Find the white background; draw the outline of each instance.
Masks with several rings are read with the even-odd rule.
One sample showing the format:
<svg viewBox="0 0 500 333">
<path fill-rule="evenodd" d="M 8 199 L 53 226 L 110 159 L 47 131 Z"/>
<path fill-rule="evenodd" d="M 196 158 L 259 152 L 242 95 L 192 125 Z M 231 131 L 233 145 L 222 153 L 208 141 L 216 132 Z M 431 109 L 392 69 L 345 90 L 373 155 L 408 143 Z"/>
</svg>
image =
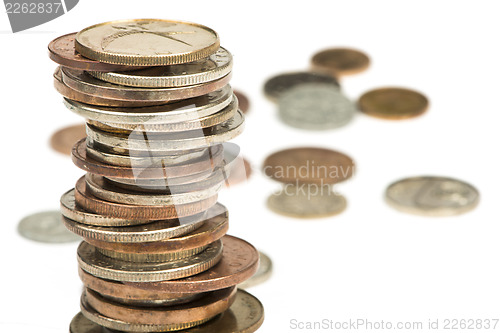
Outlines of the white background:
<svg viewBox="0 0 500 333">
<path fill-rule="evenodd" d="M 297 6 L 287 1 L 106 1 L 82 0 L 71 12 L 55 20 L 23 33 L 11 34 L 5 12 L 0 14 L 1 169 L 2 181 L 1 197 L 2 227 L 0 246 L 0 332 L 66 332 L 70 320 L 79 310 L 81 283 L 77 275 L 76 244 L 64 245 L 39 244 L 21 238 L 16 231 L 17 222 L 24 216 L 40 211 L 57 208 L 60 195 L 72 187 L 82 172 L 71 163 L 70 159 L 51 150 L 47 143 L 52 132 L 63 126 L 80 122 L 80 118 L 66 110 L 52 84 L 52 74 L 56 65 L 47 57 L 47 44 L 57 36 L 76 31 L 93 24 L 115 19 L 151 17 L 192 21 L 210 26 L 220 34 L 222 45 L 233 53 L 235 62 L 232 86 L 248 94 L 252 104 L 244 134 L 236 140 L 255 169 L 249 183 L 224 191 L 219 200 L 230 209 L 230 233 L 249 241 L 273 257 L 274 275 L 268 282 L 251 290 L 265 305 L 266 319 L 261 332 L 293 332 L 289 320 L 316 321 L 326 318 L 336 321 L 364 318 L 374 321 L 425 321 L 435 319 L 499 318 L 500 298 L 498 185 L 500 181 L 498 151 L 500 52 L 498 37 L 500 29 L 498 1 L 306 1 Z M 315 51 L 332 46 L 350 46 L 364 50 L 373 58 L 369 71 L 342 79 L 344 92 L 354 100 L 367 89 L 390 85 L 404 86 L 422 91 L 430 98 L 431 106 L 425 115 L 417 119 L 393 122 L 374 119 L 360 113 L 349 126 L 333 131 L 311 132 L 290 128 L 278 121 L 276 106 L 263 97 L 262 86 L 267 78 L 280 72 L 306 69 Z M 279 216 L 266 209 L 265 200 L 280 185 L 263 177 L 259 170 L 265 157 L 278 149 L 305 145 L 317 145 L 342 151 L 353 157 L 358 167 L 354 178 L 337 188 L 348 199 L 348 209 L 340 216 L 314 220 L 300 220 Z M 395 179 L 421 174 L 444 175 L 467 180 L 481 191 L 481 202 L 476 210 L 455 218 L 425 218 L 402 214 L 391 209 L 383 201 L 384 188 Z"/>
</svg>

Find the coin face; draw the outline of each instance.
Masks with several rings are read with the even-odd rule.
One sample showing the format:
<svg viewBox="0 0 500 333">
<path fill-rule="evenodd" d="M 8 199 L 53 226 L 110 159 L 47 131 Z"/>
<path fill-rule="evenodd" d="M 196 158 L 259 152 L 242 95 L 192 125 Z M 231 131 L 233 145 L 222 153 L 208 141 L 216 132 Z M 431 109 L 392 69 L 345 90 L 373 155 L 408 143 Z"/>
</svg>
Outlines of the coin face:
<svg viewBox="0 0 500 333">
<path fill-rule="evenodd" d="M 76 34 L 75 49 L 85 57 L 107 63 L 138 66 L 145 65 L 154 66 L 178 64 L 193 61 L 210 56 L 218 50 L 220 44 L 218 34 L 211 29 L 202 25 L 184 22 L 155 19 L 138 19 L 134 20 L 122 20 L 103 23 L 91 26 L 82 30 Z"/>
<path fill-rule="evenodd" d="M 309 130 L 325 130 L 339 128 L 349 123 L 352 119 L 356 111 L 355 105 L 337 89 L 336 85 L 321 83 L 309 83 L 298 85 L 288 90 L 281 95 L 278 102 L 280 119 L 287 124 L 293 127 Z"/>
<path fill-rule="evenodd" d="M 238 285 L 238 288 L 244 289 L 260 284 L 264 282 L 270 278 L 272 273 L 272 262 L 270 258 L 263 252 L 259 251 L 259 267 L 256 273 L 249 279 L 242 283 Z"/>
<path fill-rule="evenodd" d="M 70 34 L 64 35 L 57 38 L 50 42 L 48 46 L 50 59 L 63 66 L 81 70 L 106 72 L 111 71 L 125 71 L 135 69 L 139 69 L 142 67 L 127 66 L 108 64 L 86 58 L 79 54 L 75 49 L 75 41 L 76 33 L 72 33 Z"/>
<path fill-rule="evenodd" d="M 427 110 L 429 103 L 427 98 L 419 92 L 403 88 L 381 88 L 367 92 L 361 96 L 358 103 L 361 111 L 369 115 L 380 118 L 389 119 L 402 119 L 415 117 L 420 115 Z"/>
<path fill-rule="evenodd" d="M 388 204 L 394 208 L 403 212 L 420 215 L 431 216 L 451 216 L 460 214 L 471 210 L 476 207 L 479 201 L 479 192 L 471 185 L 459 180 L 450 178 L 425 176 L 426 177 L 413 177 L 400 180 L 390 185 L 386 190 L 385 197 Z"/>
<path fill-rule="evenodd" d="M 66 229 L 62 221 L 62 214 L 58 211 L 46 211 L 30 215 L 22 219 L 18 225 L 18 233 L 25 238 L 39 242 L 50 243 L 64 243 L 81 241 L 81 238 L 75 235 Z"/>
<path fill-rule="evenodd" d="M 316 53 L 312 58 L 311 64 L 313 69 L 316 70 L 327 72 L 339 77 L 344 75 L 355 74 L 363 71 L 369 67 L 370 61 L 369 57 L 364 53 L 357 50 L 346 48 L 332 48 Z"/>
<path fill-rule="evenodd" d="M 293 87 L 307 83 L 323 83 L 330 84 L 338 88 L 340 87 L 338 81 L 333 77 L 329 75 L 319 73 L 311 72 L 294 72 L 290 73 L 286 73 L 275 76 L 267 80 L 264 86 L 264 92 L 267 97 L 273 101 L 277 101 L 283 93 L 287 91 Z"/>
<path fill-rule="evenodd" d="M 234 94 L 236 95 L 238 102 L 239 108 L 245 115 L 248 111 L 250 106 L 250 104 L 248 97 L 245 94 L 240 91 L 234 90 Z"/>
<path fill-rule="evenodd" d="M 275 212 L 282 215 L 299 218 L 317 218 L 330 216 L 340 214 L 346 207 L 346 201 L 344 197 L 332 192 L 329 186 L 290 186 L 289 184 L 284 186 L 280 192 L 272 194 L 267 200 L 267 204 L 270 209 Z"/>
<path fill-rule="evenodd" d="M 89 72 L 92 76 L 105 81 L 126 86 L 145 87 L 151 88 L 158 87 L 179 87 L 203 83 L 219 79 L 230 73 L 232 66 L 232 56 L 227 50 L 221 47 L 216 53 L 211 55 L 207 58 L 202 59 L 192 62 L 182 64 L 167 66 L 155 66 L 144 69 L 122 72 Z"/>
<path fill-rule="evenodd" d="M 80 140 L 86 137 L 85 124 L 79 124 L 60 129 L 54 133 L 51 137 L 50 142 L 51 147 L 56 151 L 63 154 L 67 155 L 71 155 L 71 151 L 74 145 Z"/>
<path fill-rule="evenodd" d="M 354 171 L 354 163 L 352 159 L 345 154 L 329 149 L 310 147 L 301 147 L 288 149 L 276 152 L 266 158 L 263 165 L 264 174 L 273 179 L 288 184 L 315 184 L 322 185 L 338 183 L 351 177 Z"/>
</svg>

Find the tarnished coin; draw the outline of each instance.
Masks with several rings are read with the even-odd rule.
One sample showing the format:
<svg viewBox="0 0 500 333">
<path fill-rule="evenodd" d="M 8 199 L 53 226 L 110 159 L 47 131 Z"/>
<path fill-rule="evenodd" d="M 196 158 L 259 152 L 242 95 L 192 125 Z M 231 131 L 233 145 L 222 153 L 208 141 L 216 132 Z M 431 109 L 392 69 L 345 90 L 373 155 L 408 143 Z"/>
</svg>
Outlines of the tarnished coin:
<svg viewBox="0 0 500 333">
<path fill-rule="evenodd" d="M 335 215 L 340 213 L 347 207 L 346 198 L 331 191 L 331 186 L 327 185 L 322 187 L 314 184 L 302 185 L 298 186 L 286 184 L 280 192 L 274 193 L 268 198 L 267 202 L 268 208 L 279 214 L 299 218 L 317 218 Z"/>
<path fill-rule="evenodd" d="M 188 258 L 175 261 L 160 263 L 138 263 L 123 261 L 108 257 L 102 254 L 93 246 L 83 241 L 78 248 L 78 261 L 80 268 L 93 275 L 101 278 L 118 281 L 139 282 L 151 282 L 164 281 L 189 277 L 204 272 L 219 262 L 222 256 L 223 243 L 219 240 L 211 244 L 202 252 L 194 256 Z"/>
<path fill-rule="evenodd" d="M 209 56 L 217 51 L 220 45 L 218 34 L 207 26 L 185 22 L 155 19 L 135 19 L 112 21 L 94 25 L 84 29 L 77 33 L 75 41 L 75 49 L 85 57 L 107 63 L 137 66 L 155 66 L 179 64 L 198 60 Z"/>
<path fill-rule="evenodd" d="M 332 84 L 320 83 L 306 83 L 289 89 L 281 95 L 278 102 L 280 119 L 285 123 L 293 127 L 310 130 L 325 130 L 339 128 L 349 123 L 352 119 L 356 111 L 356 106 Z"/>
<path fill-rule="evenodd" d="M 111 71 L 125 71 L 135 69 L 139 69 L 143 67 L 126 66 L 110 64 L 97 61 L 86 58 L 79 54 L 75 49 L 75 41 L 76 33 L 71 33 L 58 37 L 48 44 L 49 55 L 50 59 L 62 66 L 80 70 L 108 72 Z"/>
<path fill-rule="evenodd" d="M 415 117 L 420 115 L 425 112 L 428 108 L 429 103 L 427 98 L 419 92 L 403 88 L 395 88 L 381 88 L 369 91 L 361 96 L 358 103 L 361 111 L 369 115 L 380 118 L 389 119 L 402 119 Z"/>
<path fill-rule="evenodd" d="M 323 83 L 332 85 L 336 88 L 340 88 L 338 81 L 333 77 L 329 75 L 319 73 L 311 72 L 294 72 L 290 73 L 286 73 L 275 76 L 267 80 L 264 86 L 264 92 L 267 97 L 273 101 L 278 101 L 282 94 L 294 87 L 300 85 L 308 83 Z"/>
<path fill-rule="evenodd" d="M 245 289 L 253 286 L 258 285 L 264 282 L 270 278 L 272 274 L 272 262 L 270 258 L 265 254 L 259 250 L 259 267 L 256 273 L 249 279 L 238 285 L 238 288 Z"/>
<path fill-rule="evenodd" d="M 445 177 L 423 176 L 403 179 L 391 184 L 386 190 L 385 194 L 386 202 L 394 208 L 400 211 L 413 214 L 429 216 L 451 216 L 461 214 L 469 211 L 475 208 L 479 201 L 479 193 L 476 188 L 469 184 L 459 180 Z"/>
<path fill-rule="evenodd" d="M 264 174 L 273 179 L 288 184 L 315 184 L 319 185 L 334 184 L 340 182 L 349 178 L 353 175 L 355 166 L 353 160 L 348 156 L 344 154 L 330 149 L 309 147 L 301 147 L 283 150 L 272 154 L 265 159 L 263 166 Z"/>
<path fill-rule="evenodd" d="M 364 53 L 357 50 L 345 48 L 332 48 L 316 53 L 312 58 L 311 64 L 313 70 L 324 71 L 338 77 L 345 75 L 355 74 L 364 71 L 369 67 L 370 61 L 369 57 Z"/>
<path fill-rule="evenodd" d="M 234 90 L 234 93 L 237 98 L 239 107 L 240 110 L 245 114 L 247 113 L 250 107 L 250 103 L 248 97 L 240 91 Z"/>
<path fill-rule="evenodd" d="M 50 144 L 53 149 L 58 152 L 67 155 L 71 155 L 71 151 L 74 145 L 80 140 L 86 137 L 85 124 L 79 124 L 60 129 L 53 134 L 50 139 Z"/>
<path fill-rule="evenodd" d="M 254 333 L 261 325 L 264 318 L 264 309 L 259 300 L 247 292 L 242 290 L 238 290 L 234 301 L 228 310 L 206 323 L 185 331 L 191 333 Z M 76 315 L 71 322 L 70 327 L 70 333 L 109 333 L 108 329 L 94 322 L 99 320 L 100 315 L 94 310 L 90 309 L 85 314 L 94 320 L 87 319 L 81 312 Z"/>
<path fill-rule="evenodd" d="M 157 66 L 146 69 L 122 72 L 88 72 L 93 76 L 97 78 L 108 82 L 126 86 L 145 87 L 180 87 L 198 84 L 216 80 L 225 76 L 232 70 L 232 56 L 227 50 L 221 47 L 217 52 L 206 58 L 191 62 L 177 65 L 167 66 Z"/>
<path fill-rule="evenodd" d="M 81 241 L 81 238 L 68 231 L 62 222 L 62 214 L 58 211 L 46 211 L 30 215 L 22 219 L 18 225 L 18 233 L 25 238 L 39 242 L 50 243 L 63 243 Z"/>
</svg>

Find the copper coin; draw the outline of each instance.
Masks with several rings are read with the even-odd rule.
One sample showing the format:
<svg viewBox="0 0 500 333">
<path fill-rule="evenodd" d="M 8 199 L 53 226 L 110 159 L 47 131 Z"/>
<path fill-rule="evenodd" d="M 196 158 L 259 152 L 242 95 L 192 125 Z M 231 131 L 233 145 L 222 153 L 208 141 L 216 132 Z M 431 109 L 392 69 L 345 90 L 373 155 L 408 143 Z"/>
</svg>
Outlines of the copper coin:
<svg viewBox="0 0 500 333">
<path fill-rule="evenodd" d="M 355 74 L 364 71 L 369 67 L 370 61 L 369 57 L 361 51 L 347 48 L 332 48 L 316 53 L 312 58 L 311 64 L 313 70 L 315 70 L 328 73 L 338 77 L 345 75 Z"/>
<path fill-rule="evenodd" d="M 80 278 L 86 288 L 93 290 L 106 297 L 115 297 L 123 300 L 132 302 L 145 301 L 157 302 L 161 304 L 160 301 L 171 304 L 177 300 L 178 301 L 184 299 L 194 299 L 188 296 L 197 296 L 197 294 L 191 294 L 173 293 L 154 291 L 153 292 L 123 284 L 122 282 L 103 279 L 92 275 L 79 268 L 78 271 Z"/>
<path fill-rule="evenodd" d="M 165 102 L 191 98 L 201 96 L 220 89 L 229 83 L 231 77 L 231 73 L 219 79 L 205 83 L 193 85 L 185 87 L 163 88 L 149 88 L 127 87 L 102 81 L 93 77 L 84 71 L 67 68 L 61 68 L 62 80 L 69 87 L 82 93 L 88 94 L 115 100 L 137 102 Z"/>
<path fill-rule="evenodd" d="M 102 315 L 114 319 L 134 324 L 164 325 L 166 324 L 177 325 L 209 319 L 219 314 L 228 309 L 233 302 L 236 295 L 236 287 L 230 287 L 223 289 L 211 292 L 196 300 L 186 304 L 176 305 L 165 307 L 150 307 L 146 308 L 127 306 L 108 300 L 90 289 L 84 290 L 84 297 L 89 305 Z"/>
<path fill-rule="evenodd" d="M 86 58 L 79 54 L 75 49 L 75 39 L 76 33 L 71 33 L 58 37 L 48 44 L 49 55 L 50 59 L 62 66 L 80 70 L 105 72 L 120 71 L 124 71 L 143 68 L 145 67 L 133 66 L 127 66 L 104 63 Z"/>
<path fill-rule="evenodd" d="M 197 293 L 226 288 L 240 283 L 251 277 L 258 270 L 259 256 L 258 251 L 250 244 L 243 240 L 233 236 L 226 235 L 222 238 L 223 246 L 222 258 L 217 265 L 202 273 L 185 278 L 174 280 L 158 282 L 140 283 L 124 282 L 125 284 L 142 289 L 176 293 Z"/>
<path fill-rule="evenodd" d="M 240 110 L 245 114 L 248 112 L 250 105 L 249 99 L 248 99 L 246 95 L 239 91 L 235 90 L 233 91 L 236 96 L 238 100 L 238 105 Z"/>
<path fill-rule="evenodd" d="M 100 234 L 92 233 L 77 232 L 78 236 L 84 234 L 83 238 L 90 244 L 98 248 L 124 253 L 151 254 L 170 253 L 202 247 L 212 243 L 224 236 L 228 229 L 228 216 L 225 214 L 208 218 L 201 227 L 185 235 L 154 242 L 143 242 L 129 243 L 108 241 L 96 238 Z M 145 225 L 145 234 L 149 229 Z M 125 233 L 127 228 L 118 228 L 123 229 Z M 100 228 L 105 233 L 105 228 Z M 98 229 L 94 227 L 91 229 Z"/>
<path fill-rule="evenodd" d="M 62 80 L 61 71 L 59 66 L 53 74 L 54 80 L 54 86 L 57 91 L 63 96 L 69 99 L 88 104 L 101 106 L 114 107 L 132 107 L 155 106 L 165 104 L 165 102 L 141 102 L 123 101 L 108 99 L 95 95 L 82 93 L 67 86 Z"/>
<path fill-rule="evenodd" d="M 85 178 L 80 178 L 75 187 L 75 197 L 77 205 L 86 210 L 94 213 L 121 218 L 152 220 L 160 220 L 178 218 L 197 214 L 206 210 L 213 206 L 217 201 L 217 195 L 201 201 L 187 204 L 171 205 L 146 206 L 122 204 L 105 201 L 92 196 L 86 189 Z"/>
<path fill-rule="evenodd" d="M 223 159 L 222 146 L 218 145 L 210 148 L 211 151 L 208 158 L 203 157 L 187 163 L 161 167 L 130 167 L 107 164 L 96 160 L 88 156 L 86 150 L 86 140 L 81 140 L 72 148 L 72 159 L 75 165 L 81 169 L 90 173 L 102 176 L 115 178 L 138 179 L 136 178 L 149 179 L 174 178 L 196 174 L 203 172 L 210 174 L 221 165 Z"/>
<path fill-rule="evenodd" d="M 422 94 L 416 91 L 403 88 L 390 87 L 386 88 L 381 88 L 369 91 L 362 95 L 359 100 L 359 107 L 362 112 L 375 117 L 386 119 L 403 119 L 415 117 L 420 115 L 428 109 L 429 103 L 428 99 Z"/>
<path fill-rule="evenodd" d="M 330 185 L 343 181 L 351 177 L 354 171 L 354 162 L 350 157 L 342 153 L 329 149 L 309 147 L 287 149 L 274 153 L 266 158 L 263 165 L 263 172 L 269 177 L 280 182 L 290 184 L 307 184 Z"/>
<path fill-rule="evenodd" d="M 250 178 L 252 171 L 250 163 L 245 158 L 240 158 L 239 160 L 235 161 L 229 171 L 229 175 L 225 181 L 225 185 L 228 187 L 247 181 Z"/>
<path fill-rule="evenodd" d="M 50 139 L 50 144 L 53 149 L 58 152 L 67 155 L 71 155 L 71 151 L 74 145 L 79 141 L 86 138 L 86 132 L 84 124 L 80 124 L 76 125 L 70 126 L 60 129 L 53 134 Z"/>
</svg>

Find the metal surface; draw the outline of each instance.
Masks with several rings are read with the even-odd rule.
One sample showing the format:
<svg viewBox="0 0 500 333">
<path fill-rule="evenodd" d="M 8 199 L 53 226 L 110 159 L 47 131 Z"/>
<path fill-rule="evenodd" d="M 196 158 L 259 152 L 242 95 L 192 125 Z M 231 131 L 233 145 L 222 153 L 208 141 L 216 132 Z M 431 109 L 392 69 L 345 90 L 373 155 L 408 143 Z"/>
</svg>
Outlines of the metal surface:
<svg viewBox="0 0 500 333">
<path fill-rule="evenodd" d="M 17 228 L 20 235 L 25 238 L 31 240 L 44 243 L 64 243 L 81 241 L 81 238 L 68 231 L 64 226 L 62 222 L 62 214 L 58 211 L 46 211 L 37 213 L 24 217 L 19 223 Z"/>
<path fill-rule="evenodd" d="M 422 94 L 416 91 L 403 88 L 389 87 L 391 88 L 379 88 L 365 93 L 360 97 L 358 102 L 360 110 L 364 113 L 379 118 L 396 120 L 410 118 L 418 116 L 422 114 L 428 109 L 429 103 L 428 99 Z"/>
<path fill-rule="evenodd" d="M 312 57 L 311 64 L 313 70 L 315 70 L 329 73 L 337 77 L 359 73 L 367 69 L 370 64 L 370 59 L 366 54 L 358 50 L 343 48 L 333 48 L 318 52 Z"/>
<path fill-rule="evenodd" d="M 296 86 L 299 86 L 308 83 L 321 83 L 330 84 L 338 89 L 340 88 L 338 81 L 333 77 L 329 75 L 319 73 L 311 72 L 293 72 L 289 73 L 285 73 L 277 75 L 267 80 L 264 86 L 264 92 L 267 97 L 273 101 L 277 102 L 283 93 Z"/>
</svg>

